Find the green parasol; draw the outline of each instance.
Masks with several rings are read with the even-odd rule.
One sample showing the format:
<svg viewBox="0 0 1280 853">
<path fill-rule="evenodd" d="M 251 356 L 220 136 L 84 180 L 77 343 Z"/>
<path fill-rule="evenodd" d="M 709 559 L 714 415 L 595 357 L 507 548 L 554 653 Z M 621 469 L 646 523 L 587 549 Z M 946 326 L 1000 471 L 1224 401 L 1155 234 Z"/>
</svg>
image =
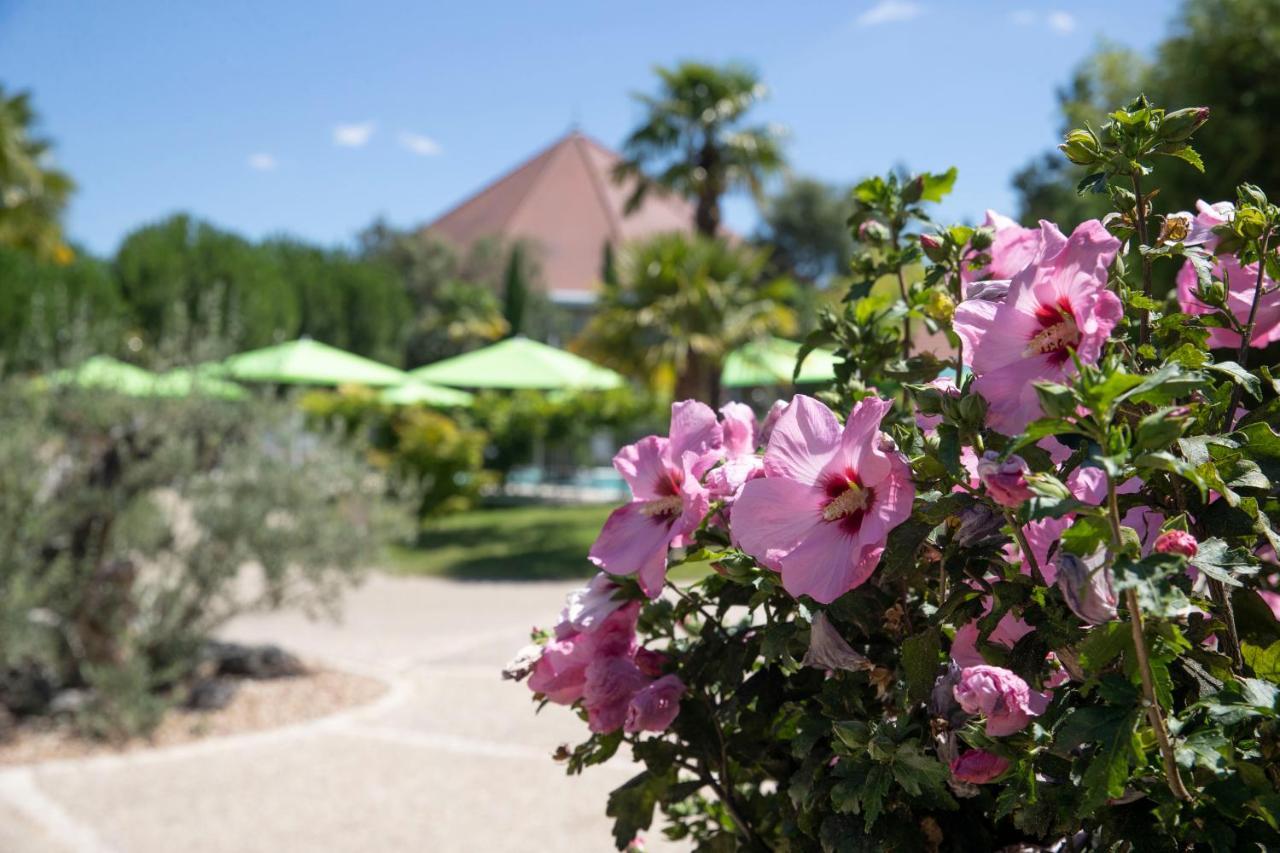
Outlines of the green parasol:
<svg viewBox="0 0 1280 853">
<path fill-rule="evenodd" d="M 243 400 L 248 396 L 245 389 L 235 383 L 211 375 L 206 371 L 190 368 L 182 368 L 166 372 L 155 377 L 149 392 L 149 396 L 182 397 L 196 395 L 228 400 Z"/>
<path fill-rule="evenodd" d="M 42 377 L 37 381 L 40 385 L 57 386 L 73 385 L 77 387 L 109 390 L 143 397 L 148 394 L 156 379 L 155 375 L 143 369 L 107 356 L 93 356 L 74 368 L 57 370 Z"/>
<path fill-rule="evenodd" d="M 722 372 L 722 385 L 726 387 L 747 387 L 788 386 L 792 384 L 792 378 L 801 344 L 780 338 L 768 338 L 761 341 L 750 342 L 729 354 L 725 361 Z M 823 383 L 834 379 L 835 355 L 829 350 L 817 349 L 808 353 L 795 384 Z"/>
<path fill-rule="evenodd" d="M 297 340 L 232 356 L 223 363 L 228 377 L 241 381 L 333 386 L 345 384 L 356 384 L 372 386 L 391 386 L 403 384 L 409 377 L 403 371 L 314 340 L 304 338 Z"/>
<path fill-rule="evenodd" d="M 609 389 L 623 386 L 627 380 L 619 374 L 571 353 L 518 335 L 487 347 L 420 367 L 409 373 L 415 379 L 453 387 L 472 388 L 558 390 L 563 389 Z"/>
<path fill-rule="evenodd" d="M 473 398 L 471 394 L 458 390 L 415 380 L 411 380 L 402 384 L 384 390 L 379 397 L 382 402 L 395 405 L 410 405 L 423 404 L 436 407 L 446 408 L 465 407 L 471 405 Z"/>
</svg>

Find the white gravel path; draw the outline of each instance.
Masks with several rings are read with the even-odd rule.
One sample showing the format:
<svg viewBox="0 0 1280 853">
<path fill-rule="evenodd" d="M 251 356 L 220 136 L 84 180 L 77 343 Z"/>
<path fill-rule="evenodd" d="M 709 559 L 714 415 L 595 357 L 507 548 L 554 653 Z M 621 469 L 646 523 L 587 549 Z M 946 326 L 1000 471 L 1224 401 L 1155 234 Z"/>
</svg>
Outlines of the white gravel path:
<svg viewBox="0 0 1280 853">
<path fill-rule="evenodd" d="M 228 627 L 225 636 L 246 642 L 277 642 L 307 658 L 383 679 L 392 689 L 371 705 L 285 728 L 115 756 L 53 762 L 0 770 L 0 851 L 10 853 L 286 853 L 294 851 L 433 851 L 592 851 L 613 850 L 605 804 L 608 791 L 636 772 L 625 756 L 573 778 L 549 758 L 558 744 L 580 740 L 586 727 L 564 708 L 552 706 L 536 717 L 526 688 L 499 680 L 499 669 L 526 640 L 530 626 L 552 622 L 571 583 L 475 583 L 376 576 L 346 599 L 341 623 L 312 622 L 293 612 L 246 617 Z M 649 850 L 679 850 L 651 832 Z"/>
</svg>

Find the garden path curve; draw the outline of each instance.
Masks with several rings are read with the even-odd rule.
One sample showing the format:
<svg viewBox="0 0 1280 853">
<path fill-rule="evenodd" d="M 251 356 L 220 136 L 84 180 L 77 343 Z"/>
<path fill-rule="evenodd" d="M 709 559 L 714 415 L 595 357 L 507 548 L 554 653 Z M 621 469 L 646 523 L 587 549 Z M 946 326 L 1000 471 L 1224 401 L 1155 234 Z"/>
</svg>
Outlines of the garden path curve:
<svg viewBox="0 0 1280 853">
<path fill-rule="evenodd" d="M 611 850 L 610 821 L 604 815 L 607 792 L 636 770 L 624 757 L 571 778 L 549 756 L 559 743 L 578 741 L 586 729 L 568 710 L 551 705 L 536 717 L 526 689 L 500 680 L 500 668 L 527 639 L 530 626 L 552 620 L 572 583 L 485 583 L 376 575 L 346 598 L 341 623 L 312 622 L 294 611 L 241 618 L 223 633 L 232 640 L 279 643 L 309 659 L 383 679 L 390 690 L 372 704 L 284 728 L 119 755 L 53 762 L 0 770 L 0 851 L 19 853 L 275 853 L 282 851 L 584 851 Z M 676 850 L 651 834 L 650 850 Z"/>
</svg>

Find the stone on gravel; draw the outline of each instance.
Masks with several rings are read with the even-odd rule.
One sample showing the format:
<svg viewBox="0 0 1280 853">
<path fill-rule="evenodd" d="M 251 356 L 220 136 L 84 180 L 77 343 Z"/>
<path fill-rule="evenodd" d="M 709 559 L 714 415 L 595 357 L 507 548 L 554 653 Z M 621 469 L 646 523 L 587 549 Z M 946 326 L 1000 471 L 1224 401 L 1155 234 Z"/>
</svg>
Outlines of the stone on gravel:
<svg viewBox="0 0 1280 853">
<path fill-rule="evenodd" d="M 209 654 L 217 664 L 217 674 L 261 679 L 267 679 L 300 676 L 308 672 L 299 658 L 276 645 L 247 645 L 225 642 L 211 642 L 209 646 Z"/>
<path fill-rule="evenodd" d="M 224 709 L 229 705 L 236 695 L 239 686 L 238 682 L 230 678 L 205 678 L 194 683 L 191 687 L 184 705 L 187 709 L 204 711 Z"/>
</svg>

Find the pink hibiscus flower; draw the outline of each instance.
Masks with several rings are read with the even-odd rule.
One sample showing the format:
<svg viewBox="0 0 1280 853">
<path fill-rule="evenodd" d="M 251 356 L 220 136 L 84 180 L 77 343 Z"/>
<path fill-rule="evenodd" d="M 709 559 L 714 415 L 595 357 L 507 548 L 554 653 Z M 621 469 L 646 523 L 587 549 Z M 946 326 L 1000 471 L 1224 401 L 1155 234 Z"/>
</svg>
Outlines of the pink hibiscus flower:
<svg viewBox="0 0 1280 853">
<path fill-rule="evenodd" d="M 1011 763 L 1004 758 L 984 750 L 968 750 L 950 762 L 950 769 L 955 779 L 973 784 L 985 784 L 995 780 L 1009 769 Z"/>
<path fill-rule="evenodd" d="M 878 426 L 892 404 L 880 398 L 865 398 L 854 407 L 843 429 L 829 408 L 812 397 L 797 395 L 776 423 L 764 457 L 764 477 L 747 481 L 731 512 L 731 531 L 739 547 L 782 575 L 783 587 L 794 596 L 807 595 L 825 604 L 866 581 L 878 563 L 889 532 L 910 515 L 914 494 L 908 462 Z"/>
<path fill-rule="evenodd" d="M 991 737 L 1007 736 L 1025 728 L 1033 717 L 1041 715 L 1047 707 L 1048 699 L 1045 695 L 1031 690 L 1023 679 L 1011 671 L 1003 668 L 984 665 L 963 668 L 954 689 L 955 698 L 965 712 L 971 714 L 983 714 L 986 718 L 986 734 Z"/>
<path fill-rule="evenodd" d="M 1252 306 L 1258 270 L 1257 262 L 1243 267 L 1233 254 L 1217 257 L 1214 276 L 1228 284 L 1227 304 L 1231 312 L 1242 325 L 1247 323 Z M 1254 347 L 1264 347 L 1280 338 L 1280 285 L 1264 274 L 1262 295 L 1259 301 L 1254 330 L 1249 343 Z M 1197 280 L 1193 267 L 1187 261 L 1176 276 L 1177 296 L 1181 310 L 1188 314 L 1199 315 L 1216 311 L 1196 298 Z M 1208 345 L 1213 348 L 1239 348 L 1240 335 L 1228 329 L 1210 328 Z"/>
<path fill-rule="evenodd" d="M 667 729 L 679 714 L 680 700 L 686 689 L 684 684 L 676 675 L 666 675 L 649 684 L 636 693 L 630 701 L 625 715 L 624 730 L 630 734 L 642 731 L 661 732 Z"/>
<path fill-rule="evenodd" d="M 734 500 L 747 480 L 763 475 L 763 459 L 756 451 L 759 444 L 759 430 L 754 412 L 748 405 L 738 402 L 730 402 L 721 408 L 724 462 L 706 475 L 706 485 L 713 498 L 730 502 Z"/>
<path fill-rule="evenodd" d="M 1060 381 L 1075 371 L 1069 354 L 1074 350 L 1083 363 L 1097 363 L 1108 335 L 1124 314 L 1119 298 L 1106 289 L 1107 270 L 1121 244 L 1096 219 L 1081 224 L 1065 242 L 1057 244 L 1060 234 L 1051 223 L 1042 223 L 1042 253 L 1014 277 L 1007 297 L 1001 303 L 969 298 L 956 308 L 953 328 L 963 338 L 965 360 L 976 376 L 973 388 L 988 401 L 987 425 L 1007 434 L 1014 435 L 1042 413 L 1033 383 L 1038 380 Z"/>
<path fill-rule="evenodd" d="M 981 270 L 962 270 L 962 281 L 966 284 L 987 280 L 1009 280 L 1046 253 L 1053 254 L 1060 250 L 1066 239 L 1052 223 L 1042 222 L 1040 228 L 1024 228 L 1015 221 L 988 209 L 983 226 L 994 230 L 995 234 L 989 253 L 992 262 Z M 974 293 L 966 286 L 965 297 L 975 297 Z"/>
<path fill-rule="evenodd" d="M 685 545 L 687 536 L 696 530 L 709 509 L 710 494 L 699 480 L 722 456 L 722 428 L 711 408 L 695 400 L 673 403 L 669 438 L 650 436 L 621 449 L 612 462 L 628 484 L 634 499 L 611 513 L 588 555 L 592 563 L 612 575 L 636 575 L 641 588 L 651 599 L 659 594 L 665 577 L 667 549 Z"/>
</svg>

